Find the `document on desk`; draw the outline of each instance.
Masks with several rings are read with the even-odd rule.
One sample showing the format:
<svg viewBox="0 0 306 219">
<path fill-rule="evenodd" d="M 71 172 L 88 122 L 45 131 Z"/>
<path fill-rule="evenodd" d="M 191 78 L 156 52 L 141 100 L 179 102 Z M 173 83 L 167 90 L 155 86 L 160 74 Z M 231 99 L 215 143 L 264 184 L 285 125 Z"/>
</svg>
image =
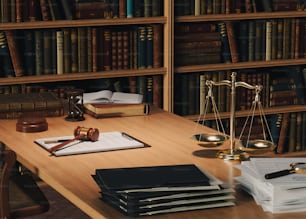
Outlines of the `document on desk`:
<svg viewBox="0 0 306 219">
<path fill-rule="evenodd" d="M 98 141 L 92 141 L 76 140 L 70 143 L 58 150 L 52 152 L 53 155 L 58 156 L 70 155 L 88 153 L 101 152 L 117 150 L 127 149 L 148 147 L 148 145 L 141 141 L 131 136 L 126 133 L 120 132 L 114 131 L 116 132 L 100 132 Z M 33 141 L 42 147 L 47 150 L 53 147 L 66 140 L 73 139 L 75 136 L 61 136 L 59 137 L 50 137 L 35 139 L 37 140 Z"/>
<path fill-rule="evenodd" d="M 258 205 L 261 205 L 264 210 L 274 213 L 297 212 L 306 211 L 306 174 L 295 174 L 295 173 L 271 179 L 265 179 L 265 174 L 283 170 L 289 169 L 291 163 L 300 162 L 306 162 L 306 158 L 298 157 L 292 158 L 251 158 L 250 161 L 242 161 L 240 166 L 237 167 L 241 170 L 241 176 L 235 178 L 237 183 L 244 189 L 251 194 Z"/>
</svg>

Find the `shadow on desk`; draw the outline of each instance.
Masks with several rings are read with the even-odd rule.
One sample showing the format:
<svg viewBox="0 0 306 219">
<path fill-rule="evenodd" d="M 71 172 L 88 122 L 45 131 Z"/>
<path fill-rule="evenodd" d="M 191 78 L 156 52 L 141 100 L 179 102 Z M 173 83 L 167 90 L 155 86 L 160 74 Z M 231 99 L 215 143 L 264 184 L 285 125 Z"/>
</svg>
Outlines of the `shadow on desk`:
<svg viewBox="0 0 306 219">
<path fill-rule="evenodd" d="M 62 196 L 59 193 L 43 182 L 39 182 L 39 185 L 41 189 L 44 193 L 48 199 L 50 204 L 50 208 L 48 212 L 35 216 L 28 217 L 24 217 L 24 219 L 52 219 L 56 218 L 65 219 L 87 219 L 91 218 L 89 217 L 74 205 Z"/>
</svg>

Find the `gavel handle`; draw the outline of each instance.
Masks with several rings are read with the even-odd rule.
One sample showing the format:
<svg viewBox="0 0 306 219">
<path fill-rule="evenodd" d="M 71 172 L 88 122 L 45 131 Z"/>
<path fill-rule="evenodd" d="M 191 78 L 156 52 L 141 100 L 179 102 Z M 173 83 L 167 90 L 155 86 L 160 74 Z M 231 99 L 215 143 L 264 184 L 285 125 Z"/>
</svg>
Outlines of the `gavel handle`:
<svg viewBox="0 0 306 219">
<path fill-rule="evenodd" d="M 84 137 L 84 134 L 80 134 L 82 135 L 75 136 L 75 138 L 68 140 L 63 142 L 48 149 L 49 152 L 51 153 L 61 148 L 74 141 Z"/>
</svg>

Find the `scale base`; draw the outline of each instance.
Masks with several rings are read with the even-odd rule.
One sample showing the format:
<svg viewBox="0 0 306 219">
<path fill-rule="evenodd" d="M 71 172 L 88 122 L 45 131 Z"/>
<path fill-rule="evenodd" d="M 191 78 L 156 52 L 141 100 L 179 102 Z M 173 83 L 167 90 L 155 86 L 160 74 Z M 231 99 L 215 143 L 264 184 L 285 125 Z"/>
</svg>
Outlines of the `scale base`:
<svg viewBox="0 0 306 219">
<path fill-rule="evenodd" d="M 228 150 L 224 150 L 217 153 L 217 158 L 223 159 L 226 160 L 247 160 L 249 157 L 249 155 L 245 152 L 241 150 L 234 150 L 226 149 Z"/>
</svg>

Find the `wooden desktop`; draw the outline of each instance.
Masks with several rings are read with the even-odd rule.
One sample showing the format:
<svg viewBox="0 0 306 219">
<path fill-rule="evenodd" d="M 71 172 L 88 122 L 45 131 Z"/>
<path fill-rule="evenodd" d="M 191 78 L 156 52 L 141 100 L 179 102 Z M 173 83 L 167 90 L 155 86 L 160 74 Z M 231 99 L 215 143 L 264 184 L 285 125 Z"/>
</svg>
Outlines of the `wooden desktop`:
<svg viewBox="0 0 306 219">
<path fill-rule="evenodd" d="M 192 163 L 204 169 L 218 178 L 234 186 L 233 177 L 241 173 L 233 166 L 239 162 L 227 161 L 215 158 L 216 151 L 230 145 L 226 144 L 216 148 L 204 148 L 196 144 L 190 137 L 196 133 L 208 133 L 214 131 L 206 127 L 198 126 L 193 122 L 173 114 L 157 110 L 146 116 L 122 117 L 113 118 L 95 119 L 87 115 L 85 120 L 80 122 L 71 122 L 65 121 L 64 117 L 47 118 L 48 131 L 33 133 L 16 132 L 16 120 L 1 120 L 0 125 L 0 139 L 17 153 L 18 160 L 52 187 L 92 218 L 127 218 L 119 212 L 100 200 L 99 188 L 92 176 L 97 168 L 108 168 L 165 165 Z M 115 131 L 125 132 L 150 145 L 152 147 L 76 155 L 56 157 L 50 155 L 50 153 L 34 143 L 35 139 L 40 138 L 73 135 L 73 130 L 78 126 L 98 128 L 100 132 Z M 236 206 L 183 212 L 151 216 L 144 218 L 185 218 L 208 218 L 212 219 L 216 218 L 241 219 L 264 218 L 279 219 L 294 218 L 298 219 L 306 217 L 306 213 L 274 214 L 264 212 L 254 201 L 252 197 L 237 189 L 236 194 Z"/>
</svg>

